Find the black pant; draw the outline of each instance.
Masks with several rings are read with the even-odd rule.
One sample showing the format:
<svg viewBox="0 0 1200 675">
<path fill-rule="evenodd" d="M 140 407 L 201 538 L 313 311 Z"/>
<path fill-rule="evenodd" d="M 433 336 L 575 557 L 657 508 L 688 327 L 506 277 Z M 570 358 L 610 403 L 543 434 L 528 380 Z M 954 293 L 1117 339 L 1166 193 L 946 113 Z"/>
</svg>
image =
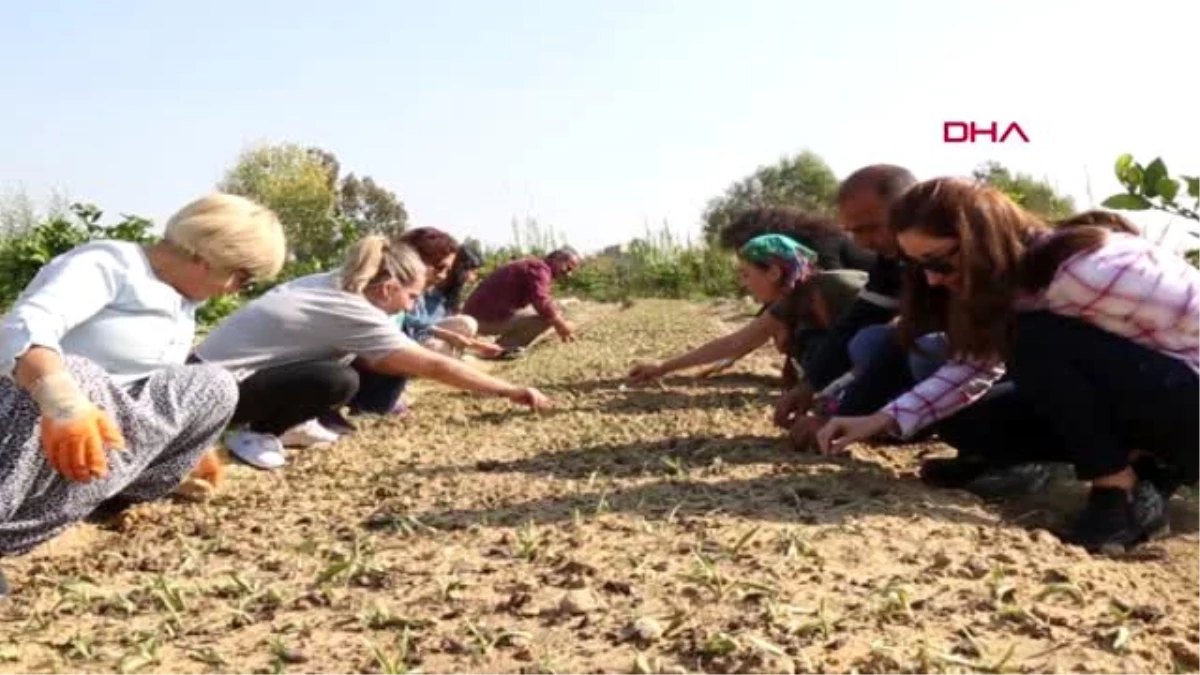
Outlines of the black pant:
<svg viewBox="0 0 1200 675">
<path fill-rule="evenodd" d="M 384 374 L 369 370 L 357 360 L 352 366 L 359 377 L 359 385 L 356 393 L 348 404 L 352 414 L 373 414 L 386 415 L 394 409 L 405 389 L 408 381 L 405 377 Z"/>
<path fill-rule="evenodd" d="M 986 394 L 974 403 L 918 433 L 914 440 L 937 434 L 940 440 L 958 451 L 959 456 L 985 459 L 988 463 L 1000 466 L 1042 461 L 1069 461 L 1062 444 L 1050 426 L 1043 421 L 1029 400 L 1018 391 L 1010 376 L 1006 375 Z M 845 391 L 838 410 L 838 415 L 857 416 L 873 414 L 917 384 L 912 371 L 909 355 L 897 340 L 888 340 L 881 343 L 869 362 Z"/>
<path fill-rule="evenodd" d="M 932 426 L 931 430 L 945 443 L 957 449 L 959 457 L 980 458 L 995 466 L 1008 466 L 1032 462 L 1072 462 L 1073 458 L 1068 452 L 1051 424 L 1041 416 L 1028 397 L 1012 380 L 1005 379 L 997 383 L 979 400 Z"/>
<path fill-rule="evenodd" d="M 330 361 L 297 363 L 261 370 L 242 381 L 239 386 L 239 402 L 230 425 L 247 425 L 251 431 L 268 434 L 277 435 L 298 424 L 321 415 L 348 402 L 355 394 L 359 385 L 358 374 L 352 367 Z"/>
<path fill-rule="evenodd" d="M 1047 312 L 1032 312 L 1019 317 L 1014 348 L 1008 364 L 1014 382 L 1075 464 L 1077 476 L 1083 481 L 1116 473 L 1130 466 L 1131 451 L 1138 450 L 1153 457 L 1170 476 L 1184 485 L 1197 483 L 1200 440 L 1200 377 L 1188 364 L 1084 322 Z"/>
</svg>

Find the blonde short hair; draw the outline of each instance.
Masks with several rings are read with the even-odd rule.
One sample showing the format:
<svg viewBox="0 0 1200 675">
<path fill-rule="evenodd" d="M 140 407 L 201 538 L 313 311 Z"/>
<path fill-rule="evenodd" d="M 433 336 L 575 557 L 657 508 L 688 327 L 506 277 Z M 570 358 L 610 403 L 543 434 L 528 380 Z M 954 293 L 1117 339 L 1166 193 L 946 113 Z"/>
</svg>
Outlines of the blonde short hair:
<svg viewBox="0 0 1200 675">
<path fill-rule="evenodd" d="M 387 237 L 379 235 L 367 235 L 354 244 L 346 253 L 340 274 L 341 286 L 343 290 L 354 293 L 362 293 L 367 286 L 389 279 L 396 279 L 400 284 L 407 286 L 425 279 L 426 267 L 416 250 L 407 244 L 389 241 Z"/>
<path fill-rule="evenodd" d="M 285 261 L 287 250 L 285 233 L 278 216 L 270 209 L 248 198 L 226 193 L 214 193 L 193 201 L 174 214 L 166 224 L 164 238 L 167 242 L 224 270 L 245 272 L 257 280 L 271 279 L 279 274 Z"/>
</svg>

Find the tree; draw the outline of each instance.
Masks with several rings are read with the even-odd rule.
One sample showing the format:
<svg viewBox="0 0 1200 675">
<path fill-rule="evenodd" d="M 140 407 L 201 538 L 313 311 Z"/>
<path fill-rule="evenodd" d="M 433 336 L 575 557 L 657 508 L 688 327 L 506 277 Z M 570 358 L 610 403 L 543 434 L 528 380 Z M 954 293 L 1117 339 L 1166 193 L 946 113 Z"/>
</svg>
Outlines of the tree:
<svg viewBox="0 0 1200 675">
<path fill-rule="evenodd" d="M 294 263 L 304 270 L 320 269 L 333 263 L 347 244 L 366 234 L 395 235 L 405 230 L 408 216 L 404 206 L 395 193 L 381 186 L 368 176 L 360 178 L 352 173 L 341 177 L 342 166 L 335 154 L 321 148 L 284 143 L 257 146 L 244 151 L 219 185 L 219 189 L 252 198 L 275 210 L 280 216 L 286 229 Z"/>
<path fill-rule="evenodd" d="M 360 236 L 368 234 L 382 234 L 390 236 L 403 232 L 407 225 L 408 215 L 403 203 L 395 193 L 376 183 L 370 176 L 358 177 L 353 172 L 341 177 L 341 163 L 333 153 L 317 147 L 310 147 L 308 151 L 315 156 L 327 172 L 329 186 L 336 196 L 336 213 L 353 222 Z"/>
<path fill-rule="evenodd" d="M 40 223 L 58 218 L 68 218 L 71 214 L 72 202 L 64 191 L 52 190 L 44 202 L 39 205 L 22 187 L 6 191 L 0 198 L 0 236 L 15 236 L 30 231 Z"/>
<path fill-rule="evenodd" d="M 1013 173 L 998 162 L 990 161 L 976 168 L 973 172 L 974 179 L 988 183 L 1001 190 L 1023 207 L 1048 218 L 1054 219 L 1066 217 L 1075 213 L 1076 209 L 1073 198 L 1061 195 L 1047 182 L 1035 179 L 1032 175 L 1023 173 Z"/>
<path fill-rule="evenodd" d="M 806 150 L 790 157 L 783 157 L 776 164 L 760 166 L 749 176 L 729 186 L 724 194 L 709 201 L 703 215 L 705 237 L 714 242 L 721 231 L 745 210 L 770 206 L 789 206 L 816 212 L 825 212 L 834 209 L 839 180 L 833 171 L 819 155 Z"/>
<path fill-rule="evenodd" d="M 323 263 L 331 260 L 339 248 L 343 227 L 336 215 L 336 196 L 329 180 L 328 169 L 318 156 L 306 148 L 294 144 L 259 145 L 243 152 L 218 186 L 223 191 L 248 197 L 274 210 L 282 220 L 294 260 L 302 264 Z"/>
<path fill-rule="evenodd" d="M 352 220 L 360 234 L 375 233 L 391 236 L 399 234 L 407 227 L 408 215 L 404 205 L 394 193 L 379 185 L 369 176 L 360 179 L 351 172 L 342 180 L 338 189 L 338 214 Z"/>
</svg>

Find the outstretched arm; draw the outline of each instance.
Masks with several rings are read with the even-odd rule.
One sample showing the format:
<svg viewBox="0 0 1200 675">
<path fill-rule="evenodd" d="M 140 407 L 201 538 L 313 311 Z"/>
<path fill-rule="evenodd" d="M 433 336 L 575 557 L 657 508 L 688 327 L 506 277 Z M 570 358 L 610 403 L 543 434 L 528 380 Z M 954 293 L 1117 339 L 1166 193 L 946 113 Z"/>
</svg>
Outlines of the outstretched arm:
<svg viewBox="0 0 1200 675">
<path fill-rule="evenodd" d="M 645 364 L 635 367 L 629 376 L 636 381 L 650 379 L 674 372 L 722 360 L 739 358 L 765 344 L 780 326 L 780 322 L 774 317 L 764 313 L 736 331 L 711 341 L 689 352 L 660 364 Z"/>
<path fill-rule="evenodd" d="M 442 355 L 418 345 L 393 351 L 383 358 L 366 361 L 367 368 L 378 372 L 391 375 L 428 378 L 455 388 L 502 396 L 537 409 L 546 407 L 550 401 L 535 389 L 516 385 L 477 370 L 462 362 Z"/>
</svg>

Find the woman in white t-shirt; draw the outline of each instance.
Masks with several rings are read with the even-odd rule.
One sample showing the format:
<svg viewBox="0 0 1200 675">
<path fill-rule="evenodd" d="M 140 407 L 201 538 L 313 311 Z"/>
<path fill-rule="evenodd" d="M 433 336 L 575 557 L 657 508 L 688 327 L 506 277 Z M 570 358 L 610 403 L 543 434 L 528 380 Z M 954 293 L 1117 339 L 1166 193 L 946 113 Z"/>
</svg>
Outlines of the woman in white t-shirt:
<svg viewBox="0 0 1200 675">
<path fill-rule="evenodd" d="M 451 386 L 503 396 L 538 410 L 550 404 L 547 398 L 535 389 L 517 386 L 475 370 L 467 364 L 425 348 L 405 335 L 392 316 L 409 308 L 424 289 L 426 269 L 416 251 L 405 245 L 392 243 L 384 236 L 367 236 L 349 250 L 341 270 L 302 277 L 275 288 L 241 308 L 215 328 L 195 351 L 196 360 L 229 368 L 239 382 L 240 402 L 231 425 L 245 427 L 226 437 L 226 446 L 237 456 L 259 468 L 276 468 L 285 464 L 284 445 L 312 445 L 314 440 L 332 442 L 338 435 L 320 427 L 316 418 L 347 403 L 358 390 L 358 375 L 350 365 L 354 360 L 381 374 L 429 378 Z"/>
</svg>

